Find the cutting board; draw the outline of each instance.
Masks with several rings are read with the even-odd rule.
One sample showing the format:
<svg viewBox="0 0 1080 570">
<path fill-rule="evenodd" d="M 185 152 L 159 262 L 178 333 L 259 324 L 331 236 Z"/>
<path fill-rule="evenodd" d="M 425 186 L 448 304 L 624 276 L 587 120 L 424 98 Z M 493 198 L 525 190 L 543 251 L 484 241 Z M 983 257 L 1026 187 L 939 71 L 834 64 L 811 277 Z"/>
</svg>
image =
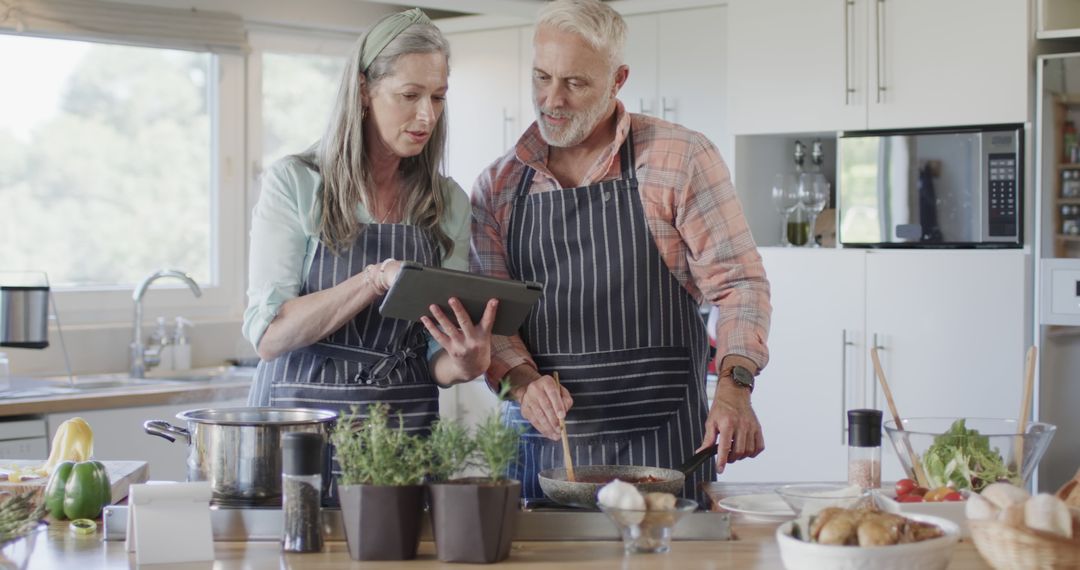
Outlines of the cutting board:
<svg viewBox="0 0 1080 570">
<path fill-rule="evenodd" d="M 147 482 L 149 474 L 148 463 L 144 461 L 101 461 L 105 466 L 111 483 L 112 495 L 112 504 L 116 503 L 127 497 L 129 485 Z M 14 483 L 6 480 L 0 480 L 0 492 L 5 491 L 15 493 L 43 490 L 48 481 L 46 477 Z M 41 465 L 44 461 L 36 460 L 24 460 L 0 459 L 0 468 L 9 469 L 13 467 L 20 468 L 32 467 Z"/>
</svg>

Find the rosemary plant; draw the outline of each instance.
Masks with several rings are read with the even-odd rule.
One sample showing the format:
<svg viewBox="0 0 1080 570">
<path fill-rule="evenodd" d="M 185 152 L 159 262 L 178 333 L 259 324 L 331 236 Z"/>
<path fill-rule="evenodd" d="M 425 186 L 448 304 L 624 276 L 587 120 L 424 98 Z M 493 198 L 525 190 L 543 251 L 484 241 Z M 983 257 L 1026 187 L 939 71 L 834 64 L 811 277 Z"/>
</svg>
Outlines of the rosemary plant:
<svg viewBox="0 0 1080 570">
<path fill-rule="evenodd" d="M 35 505 L 33 491 L 25 493 L 13 495 L 0 503 L 0 546 L 26 535 L 36 527 L 45 514 L 44 501 Z"/>
<path fill-rule="evenodd" d="M 467 428 L 458 422 L 445 419 L 441 419 L 433 424 L 431 435 L 428 440 L 431 454 L 430 476 L 433 481 L 446 481 L 469 465 L 477 448 L 476 441 L 471 437 Z"/>
<path fill-rule="evenodd" d="M 369 407 L 367 420 L 358 420 L 358 410 L 356 406 L 338 422 L 331 436 L 331 440 L 336 448 L 337 459 L 342 471 L 340 485 L 384 485 L 397 486 L 422 484 L 428 470 L 430 453 L 429 447 L 421 437 L 407 434 L 403 428 L 403 418 L 399 412 L 397 428 L 390 426 L 388 407 L 384 404 L 376 404 Z"/>
<path fill-rule="evenodd" d="M 498 410 L 491 413 L 477 426 L 474 438 L 480 460 L 478 465 L 491 481 L 496 482 L 506 479 L 509 467 L 517 461 L 519 441 L 523 430 L 505 420 L 503 412 L 506 406 L 500 405 Z M 510 389 L 509 382 L 503 380 L 499 394 L 500 403 L 506 399 Z"/>
</svg>

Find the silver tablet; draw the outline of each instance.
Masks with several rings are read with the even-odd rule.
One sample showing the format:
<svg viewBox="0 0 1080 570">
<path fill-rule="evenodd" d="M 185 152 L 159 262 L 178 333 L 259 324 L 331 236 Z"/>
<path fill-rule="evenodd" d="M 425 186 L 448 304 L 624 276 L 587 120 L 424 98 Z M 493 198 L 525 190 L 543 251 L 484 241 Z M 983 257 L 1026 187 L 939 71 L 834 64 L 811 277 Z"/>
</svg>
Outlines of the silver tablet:
<svg viewBox="0 0 1080 570">
<path fill-rule="evenodd" d="M 500 279 L 471 273 L 427 266 L 406 261 L 402 265 L 398 276 L 386 295 L 380 307 L 380 313 L 385 317 L 416 321 L 422 316 L 430 314 L 428 307 L 437 304 L 450 319 L 455 318 L 447 301 L 454 296 L 461 301 L 474 323 L 479 323 L 487 302 L 494 297 L 499 303 L 492 334 L 507 336 L 515 334 L 542 292 L 542 285 L 538 283 Z"/>
</svg>

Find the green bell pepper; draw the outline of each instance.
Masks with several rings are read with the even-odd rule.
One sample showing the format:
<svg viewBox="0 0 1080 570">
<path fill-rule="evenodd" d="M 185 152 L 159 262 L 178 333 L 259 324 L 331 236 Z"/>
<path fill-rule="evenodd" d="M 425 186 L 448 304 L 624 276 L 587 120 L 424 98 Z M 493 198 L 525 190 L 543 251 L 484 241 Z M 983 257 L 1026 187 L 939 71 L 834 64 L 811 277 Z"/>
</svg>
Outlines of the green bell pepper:
<svg viewBox="0 0 1080 570">
<path fill-rule="evenodd" d="M 89 461 L 79 462 L 65 461 L 56 466 L 45 489 L 45 501 L 47 510 L 56 519 L 78 519 L 85 518 L 94 519 L 100 516 L 103 508 L 111 503 L 111 484 L 105 467 L 100 461 Z"/>
</svg>

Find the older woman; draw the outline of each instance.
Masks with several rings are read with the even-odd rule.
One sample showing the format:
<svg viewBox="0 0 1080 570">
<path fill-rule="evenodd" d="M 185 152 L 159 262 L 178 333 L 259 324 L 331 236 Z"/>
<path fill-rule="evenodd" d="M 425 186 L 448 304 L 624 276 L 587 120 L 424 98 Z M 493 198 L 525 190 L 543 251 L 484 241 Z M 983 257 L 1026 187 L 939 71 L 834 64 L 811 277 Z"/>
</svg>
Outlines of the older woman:
<svg viewBox="0 0 1080 570">
<path fill-rule="evenodd" d="M 423 325 L 381 317 L 377 307 L 404 260 L 458 269 L 466 269 L 469 247 L 470 209 L 467 196 L 454 181 L 439 174 L 446 138 L 445 104 L 449 48 L 442 34 L 417 8 L 380 19 L 356 45 L 343 76 L 332 116 L 322 139 L 305 154 L 281 159 L 264 175 L 260 198 L 253 212 L 249 290 L 243 330 L 261 358 L 248 404 L 345 410 L 355 404 L 365 411 L 370 403 L 386 402 L 395 416 L 400 410 L 407 430 L 425 432 L 438 414 L 438 384 L 446 385 L 478 377 L 490 363 L 490 334 L 497 303 L 491 302 L 479 324 L 474 325 L 459 302 L 450 300 L 456 320 L 433 308 L 437 323 L 425 317 Z M 424 327 L 441 345 L 430 342 Z"/>
</svg>

